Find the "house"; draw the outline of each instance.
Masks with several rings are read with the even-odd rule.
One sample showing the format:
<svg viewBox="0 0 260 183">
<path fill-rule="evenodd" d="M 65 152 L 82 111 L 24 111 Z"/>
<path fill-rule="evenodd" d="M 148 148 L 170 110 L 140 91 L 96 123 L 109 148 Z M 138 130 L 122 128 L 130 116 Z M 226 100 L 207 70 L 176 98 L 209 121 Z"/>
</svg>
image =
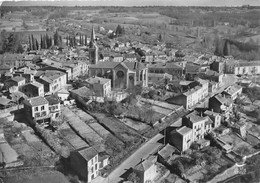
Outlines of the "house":
<svg viewBox="0 0 260 183">
<path fill-rule="evenodd" d="M 168 62 L 164 63 L 160 63 L 149 65 L 148 68 L 149 73 L 167 73 L 173 76 L 174 77 L 181 77 L 183 73 L 183 71 L 182 67 L 179 66 L 172 62 Z"/>
<path fill-rule="evenodd" d="M 0 109 L 5 109 L 11 107 L 13 104 L 14 106 L 14 102 L 6 98 L 0 97 Z"/>
<path fill-rule="evenodd" d="M 245 75 L 245 74 L 249 75 L 260 74 L 260 62 L 258 61 L 238 61 L 238 62 L 234 67 L 234 74 L 237 75 Z"/>
<path fill-rule="evenodd" d="M 175 153 L 176 155 L 178 150 L 173 146 L 169 144 L 165 145 L 158 153 L 158 162 L 162 163 L 163 165 L 167 165 L 169 161 L 173 156 Z"/>
<path fill-rule="evenodd" d="M 156 163 L 156 161 L 157 157 L 152 155 L 147 158 L 143 160 L 140 161 L 137 165 L 133 167 L 133 170 L 137 175 L 140 179 L 140 183 L 142 183 L 153 182 L 153 181 L 157 176 L 158 175 Z"/>
<path fill-rule="evenodd" d="M 206 135 L 205 124 L 208 120 L 208 119 L 209 118 L 198 115 L 195 111 L 189 114 L 184 117 L 183 118 L 183 124 L 189 128 L 192 129 L 192 142 L 197 141 L 204 138 L 205 133 Z"/>
<path fill-rule="evenodd" d="M 102 77 L 93 76 L 95 77 L 91 77 L 87 79 L 83 82 L 83 85 L 87 86 L 89 88 L 94 91 L 95 95 L 95 96 L 100 97 L 104 97 L 108 96 L 111 92 L 111 79 L 101 78 Z M 81 84 L 82 86 L 82 83 Z"/>
<path fill-rule="evenodd" d="M 210 70 L 216 71 L 218 73 L 223 73 L 224 71 L 224 63 L 219 61 L 213 61 L 210 65 Z"/>
<path fill-rule="evenodd" d="M 33 122 L 42 123 L 49 122 L 51 118 L 49 108 L 49 103 L 44 97 L 41 96 L 30 98 L 26 100 L 24 100 L 24 108 L 26 115 L 30 121 L 30 122 L 35 123 Z"/>
<path fill-rule="evenodd" d="M 231 98 L 227 98 L 227 97 L 220 95 L 222 94 L 218 94 L 214 96 L 209 99 L 209 106 L 210 110 L 212 110 L 217 113 L 224 113 L 228 115 L 232 110 L 233 104 L 232 105 L 233 101 Z"/>
<path fill-rule="evenodd" d="M 230 86 L 223 91 L 222 94 L 223 95 L 226 97 L 228 97 L 232 99 L 233 100 L 234 100 L 242 94 L 242 91 L 243 87 L 238 85 L 234 85 Z"/>
<path fill-rule="evenodd" d="M 221 118 L 220 114 L 212 111 L 206 110 L 204 113 L 204 115 L 209 117 L 213 122 L 213 128 L 216 128 L 220 126 L 221 124 Z"/>
<path fill-rule="evenodd" d="M 94 94 L 93 90 L 90 89 L 84 86 L 83 87 L 73 90 L 70 91 L 70 93 L 71 97 L 77 100 L 85 100 L 94 99 Z"/>
<path fill-rule="evenodd" d="M 79 176 L 85 180 L 89 183 L 98 176 L 99 169 L 98 152 L 92 147 L 87 147 L 89 148 L 85 148 L 77 150 L 71 152 L 70 156 L 70 160 L 71 166 L 79 175 Z"/>
<path fill-rule="evenodd" d="M 238 122 L 233 125 L 232 126 L 233 131 L 235 132 L 243 138 L 246 138 L 247 132 L 247 127 L 246 122 L 240 121 Z"/>
<path fill-rule="evenodd" d="M 201 71 L 201 67 L 195 64 L 191 63 L 186 63 L 186 66 L 184 71 L 185 73 L 185 78 L 188 80 L 194 80 L 197 76 L 198 78 L 198 76 Z"/>
<path fill-rule="evenodd" d="M 193 134 L 192 129 L 185 126 L 183 126 L 180 128 L 172 131 L 170 135 L 170 144 L 174 146 L 180 151 L 182 152 L 188 150 L 190 147 L 193 141 Z"/>
<path fill-rule="evenodd" d="M 208 94 L 208 81 L 200 79 L 198 79 L 198 81 L 199 85 L 195 86 L 194 88 L 190 89 L 187 91 L 177 96 L 173 97 L 169 99 L 167 99 L 167 102 L 178 105 L 180 105 L 184 106 L 184 108 L 188 109 L 193 107 L 195 105 L 200 101 L 204 99 Z"/>
<path fill-rule="evenodd" d="M 38 71 L 36 77 L 35 75 L 35 80 L 40 83 L 44 85 L 44 92 L 47 93 L 52 94 L 59 90 L 66 85 L 67 81 L 66 74 L 60 71 L 52 70 L 48 70 L 44 71 Z"/>
<path fill-rule="evenodd" d="M 147 67 L 143 64 L 138 62 L 100 62 L 97 64 L 93 64 L 89 66 L 89 74 L 91 77 L 96 76 L 111 79 L 111 84 L 113 89 L 124 89 L 133 88 L 135 85 L 140 84 L 145 87 L 148 85 L 148 71 Z"/>
<path fill-rule="evenodd" d="M 26 84 L 21 87 L 20 90 L 22 92 L 27 96 L 30 98 L 31 97 L 44 96 L 44 85 L 35 81 L 36 82 Z"/>
<path fill-rule="evenodd" d="M 217 82 L 221 84 L 223 83 L 223 76 L 225 76 L 221 73 L 219 73 L 215 71 L 207 69 L 205 72 L 201 72 L 199 73 L 199 77 L 202 79 L 204 79 Z"/>
<path fill-rule="evenodd" d="M 239 67 L 238 66 L 238 63 L 239 61 L 232 59 L 225 59 L 224 64 L 224 73 L 227 74 L 234 74 L 235 72 L 235 68 Z"/>
<path fill-rule="evenodd" d="M 63 89 L 58 90 L 54 95 L 58 97 L 61 101 L 63 101 L 67 100 L 70 94 L 69 91 L 65 90 L 67 89 L 61 88 Z"/>
<path fill-rule="evenodd" d="M 19 88 L 23 85 L 25 84 L 25 78 L 17 76 L 15 77 L 14 77 L 4 82 L 5 83 L 5 87 L 8 89 L 14 86 L 18 87 Z"/>
<path fill-rule="evenodd" d="M 5 75 L 7 73 L 12 73 L 13 71 L 13 67 L 5 64 L 1 65 L 0 66 L 0 75 L 1 77 Z"/>
<path fill-rule="evenodd" d="M 52 95 L 48 95 L 50 96 L 46 96 L 45 99 L 48 101 L 49 105 L 49 110 L 51 118 L 51 120 L 55 119 L 59 117 L 61 112 L 60 103 L 59 99 L 56 97 Z"/>
</svg>

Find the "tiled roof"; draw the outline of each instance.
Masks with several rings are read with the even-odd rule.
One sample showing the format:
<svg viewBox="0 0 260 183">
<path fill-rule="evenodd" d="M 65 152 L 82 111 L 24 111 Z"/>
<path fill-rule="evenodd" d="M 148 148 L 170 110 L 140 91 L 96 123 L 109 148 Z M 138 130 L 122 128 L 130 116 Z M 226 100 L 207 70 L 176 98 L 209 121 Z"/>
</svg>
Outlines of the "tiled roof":
<svg viewBox="0 0 260 183">
<path fill-rule="evenodd" d="M 8 104 L 11 100 L 10 100 L 6 98 L 0 97 L 0 105 L 3 105 L 4 106 Z"/>
<path fill-rule="evenodd" d="M 173 154 L 176 150 L 176 148 L 169 144 L 168 144 L 157 153 L 166 160 L 168 160 Z"/>
<path fill-rule="evenodd" d="M 53 105 L 61 103 L 60 102 L 58 98 L 52 95 L 48 96 L 45 96 L 46 99 L 49 103 L 49 105 Z"/>
<path fill-rule="evenodd" d="M 238 85 L 233 85 L 229 87 L 225 90 L 223 91 L 226 92 L 228 94 L 232 95 L 238 91 L 242 89 L 242 87 Z"/>
<path fill-rule="evenodd" d="M 44 85 L 38 82 L 34 81 L 33 83 L 29 83 L 29 84 L 39 88 L 43 86 Z"/>
<path fill-rule="evenodd" d="M 85 148 L 81 150 L 78 151 L 78 152 L 85 160 L 89 161 L 90 160 L 98 154 L 98 152 L 92 147 L 88 147 L 90 148 Z"/>
<path fill-rule="evenodd" d="M 203 117 L 199 115 L 198 115 L 195 111 L 185 116 L 188 120 L 189 119 L 190 122 L 195 123 L 199 122 L 206 119 L 204 118 L 206 117 Z"/>
<path fill-rule="evenodd" d="M 249 66 L 260 66 L 260 61 L 239 61 L 239 62 L 238 66 L 242 67 Z"/>
<path fill-rule="evenodd" d="M 48 102 L 44 97 L 38 96 L 36 97 L 34 97 L 24 101 L 25 104 L 32 106 L 32 107 L 41 105 L 48 104 Z"/>
<path fill-rule="evenodd" d="M 156 156 L 150 155 L 152 156 L 150 156 L 146 159 L 142 161 L 134 167 L 135 170 L 144 171 L 148 170 L 153 164 L 154 166 L 154 164 L 156 160 Z"/>
<path fill-rule="evenodd" d="M 77 94 L 79 96 L 83 97 L 87 97 L 93 95 L 93 91 L 88 88 L 84 86 L 84 87 L 79 88 L 71 91 L 69 92 Z"/>
<path fill-rule="evenodd" d="M 217 94 L 219 95 L 215 95 L 214 98 L 218 100 L 221 104 L 227 104 L 232 103 L 232 99 L 226 98 L 222 96 L 220 95 L 222 94 Z"/>
<path fill-rule="evenodd" d="M 185 126 L 181 127 L 180 129 L 176 130 L 179 134 L 184 135 L 191 132 L 192 130 L 192 129 Z"/>
<path fill-rule="evenodd" d="M 17 76 L 10 79 L 17 82 L 18 82 L 26 80 L 25 79 L 25 78 Z"/>
</svg>

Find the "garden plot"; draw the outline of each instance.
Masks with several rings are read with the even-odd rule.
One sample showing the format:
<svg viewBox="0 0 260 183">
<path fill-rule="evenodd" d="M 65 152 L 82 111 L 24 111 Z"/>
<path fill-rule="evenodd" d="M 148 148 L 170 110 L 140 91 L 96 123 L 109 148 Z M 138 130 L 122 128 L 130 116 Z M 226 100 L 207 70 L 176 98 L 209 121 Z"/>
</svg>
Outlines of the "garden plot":
<svg viewBox="0 0 260 183">
<path fill-rule="evenodd" d="M 66 123 L 62 125 L 64 127 L 60 129 L 59 132 L 65 141 L 67 141 L 70 147 L 70 149 L 79 149 L 85 147 L 89 147 L 89 145 L 71 129 L 67 123 Z"/>
<path fill-rule="evenodd" d="M 140 135 L 136 132 L 135 132 L 131 129 L 116 118 L 114 117 L 109 117 L 104 114 L 100 113 L 95 113 L 95 115 L 98 119 L 100 123 L 101 123 L 108 128 L 110 132 L 122 141 L 124 142 L 131 143 L 136 143 L 141 140 Z"/>
<path fill-rule="evenodd" d="M 95 119 L 93 117 L 82 110 L 77 108 L 72 108 L 71 110 L 82 120 L 86 122 L 92 121 Z"/>
<path fill-rule="evenodd" d="M 126 118 L 122 120 L 121 121 L 129 127 L 134 129 L 135 130 L 139 132 L 143 132 L 141 131 L 146 130 L 152 127 L 150 127 L 150 126 L 144 123 L 137 121 L 127 118 Z"/>
<path fill-rule="evenodd" d="M 255 152 L 255 149 L 248 143 L 243 140 L 235 134 L 233 133 L 229 134 L 221 137 L 222 138 L 220 139 L 227 143 L 232 143 L 234 147 L 233 151 L 237 154 L 243 156 L 248 155 Z"/>
<path fill-rule="evenodd" d="M 77 115 L 67 108 L 64 111 L 64 115 L 72 129 L 85 140 L 88 144 L 93 145 L 101 143 L 103 140 L 94 130 L 77 116 Z"/>
</svg>

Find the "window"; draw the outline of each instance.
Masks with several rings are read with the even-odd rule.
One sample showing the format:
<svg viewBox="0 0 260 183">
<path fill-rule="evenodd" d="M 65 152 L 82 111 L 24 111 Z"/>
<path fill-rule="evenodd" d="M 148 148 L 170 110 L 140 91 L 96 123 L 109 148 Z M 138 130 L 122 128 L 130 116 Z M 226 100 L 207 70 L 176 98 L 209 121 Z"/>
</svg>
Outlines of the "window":
<svg viewBox="0 0 260 183">
<path fill-rule="evenodd" d="M 46 111 L 45 111 L 41 113 L 42 118 L 43 117 L 46 116 Z"/>
<path fill-rule="evenodd" d="M 93 165 L 93 159 L 91 159 L 91 165 Z"/>
<path fill-rule="evenodd" d="M 97 167 L 98 164 L 95 164 L 95 170 L 99 169 L 98 168 L 98 165 Z"/>
<path fill-rule="evenodd" d="M 45 109 L 43 105 L 41 108 L 41 110 L 44 110 Z"/>
<path fill-rule="evenodd" d="M 38 107 L 35 107 L 35 111 L 38 111 Z"/>
<path fill-rule="evenodd" d="M 96 155 L 95 159 L 96 163 L 98 161 L 98 157 Z"/>
<path fill-rule="evenodd" d="M 38 112 L 39 113 L 35 113 L 35 117 L 37 118 L 40 117 L 40 113 Z"/>
</svg>

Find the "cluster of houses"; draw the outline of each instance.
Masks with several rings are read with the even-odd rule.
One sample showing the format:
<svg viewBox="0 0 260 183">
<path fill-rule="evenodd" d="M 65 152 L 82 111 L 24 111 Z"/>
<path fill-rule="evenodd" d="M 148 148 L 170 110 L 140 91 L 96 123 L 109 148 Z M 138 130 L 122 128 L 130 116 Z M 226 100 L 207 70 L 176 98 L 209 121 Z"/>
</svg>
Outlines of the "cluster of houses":
<svg viewBox="0 0 260 183">
<path fill-rule="evenodd" d="M 153 87 L 157 84 L 163 84 L 167 91 L 176 80 L 181 92 L 167 99 L 168 103 L 179 105 L 192 112 L 181 119 L 182 125 L 169 133 L 169 143 L 159 153 L 158 157 L 150 156 L 132 168 L 141 178 L 141 182 L 153 181 L 157 175 L 156 162 L 167 159 L 164 151 L 173 151 L 185 152 L 196 142 L 201 148 L 209 145 L 210 141 L 203 138 L 210 133 L 226 133 L 221 123 L 232 116 L 233 102 L 242 92 L 242 87 L 236 84 L 226 85 L 225 74 L 241 75 L 245 74 L 252 75 L 260 73 L 260 64 L 256 61 L 247 62 L 235 60 L 231 57 L 222 58 L 210 55 L 202 55 L 195 60 L 185 56 L 179 58 L 175 57 L 176 50 L 163 49 L 166 45 L 151 48 L 137 43 L 132 43 L 131 46 L 143 53 L 129 52 L 113 56 L 99 53 L 99 48 L 93 27 L 87 55 L 85 50 L 76 51 L 65 49 L 61 52 L 46 50 L 41 54 L 32 53 L 28 55 L 3 55 L 0 59 L 2 63 L 0 70 L 1 79 L 0 108 L 5 109 L 11 106 L 23 103 L 26 115 L 30 121 L 45 123 L 58 118 L 61 112 L 61 103 L 66 104 L 69 97 L 78 100 L 84 100 L 102 102 L 106 99 L 120 102 L 129 95 L 128 90 L 139 84 L 145 88 Z M 72 153 L 72 166 L 76 167 L 83 162 L 88 169 L 82 169 L 77 172 L 91 182 L 98 174 L 99 170 L 108 164 L 108 158 L 101 156 L 94 147 L 79 149 Z M 118 43 L 115 49 L 119 52 L 130 46 L 129 44 L 122 45 Z M 226 153 L 233 148 L 218 139 Z M 193 111 L 201 102 L 205 110 L 201 112 Z M 79 81 L 76 88 L 69 88 L 68 84 L 74 81 Z M 243 135 L 244 124 L 235 127 Z M 152 49 L 157 49 L 158 53 L 154 56 Z M 83 75 L 88 75 L 87 79 L 79 79 Z"/>
</svg>

